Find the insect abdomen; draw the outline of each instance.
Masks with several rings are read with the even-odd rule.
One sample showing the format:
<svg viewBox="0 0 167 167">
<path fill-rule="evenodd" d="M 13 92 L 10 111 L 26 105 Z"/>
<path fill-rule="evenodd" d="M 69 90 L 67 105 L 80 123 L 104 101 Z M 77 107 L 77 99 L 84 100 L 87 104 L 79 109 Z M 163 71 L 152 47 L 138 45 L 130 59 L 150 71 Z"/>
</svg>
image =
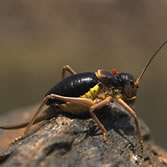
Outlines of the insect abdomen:
<svg viewBox="0 0 167 167">
<path fill-rule="evenodd" d="M 53 93 L 53 94 L 57 94 L 62 96 L 73 97 L 79 97 L 83 95 L 87 92 L 99 82 L 97 78 L 95 73 L 91 72 L 86 72 L 84 73 L 80 73 L 70 76 L 59 82 L 47 92 L 45 96 L 46 96 Z M 49 105 L 55 103 L 60 103 L 58 104 L 64 103 L 64 102 L 54 99 L 49 99 L 47 103 L 47 105 Z"/>
</svg>

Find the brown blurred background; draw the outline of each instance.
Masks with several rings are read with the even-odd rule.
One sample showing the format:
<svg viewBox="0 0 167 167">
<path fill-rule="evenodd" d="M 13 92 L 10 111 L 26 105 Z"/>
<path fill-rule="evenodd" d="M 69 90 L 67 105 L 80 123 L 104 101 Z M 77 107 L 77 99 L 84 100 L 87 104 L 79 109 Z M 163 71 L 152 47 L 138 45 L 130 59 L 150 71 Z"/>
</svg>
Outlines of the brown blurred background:
<svg viewBox="0 0 167 167">
<path fill-rule="evenodd" d="M 0 98 L 0 114 L 9 113 L 10 110 L 27 106 L 38 103 L 41 100 L 48 89 L 61 79 L 62 65 L 70 64 L 77 72 L 90 71 L 95 71 L 100 68 L 111 70 L 112 68 L 116 68 L 119 72 L 130 72 L 137 77 L 146 62 L 163 41 L 167 39 L 167 1 L 163 0 L 129 0 L 125 1 L 115 0 L 67 0 L 57 1 L 49 0 L 45 1 L 23 0 L 17 0 L 13 1 L 7 0 L 0 2 Z M 144 119 L 151 129 L 153 137 L 157 143 L 167 149 L 167 135 L 166 131 L 167 127 L 167 103 L 166 99 L 167 91 L 167 45 L 159 54 L 153 62 L 143 78 L 138 94 L 138 99 L 136 103 L 136 111 L 138 115 Z"/>
</svg>

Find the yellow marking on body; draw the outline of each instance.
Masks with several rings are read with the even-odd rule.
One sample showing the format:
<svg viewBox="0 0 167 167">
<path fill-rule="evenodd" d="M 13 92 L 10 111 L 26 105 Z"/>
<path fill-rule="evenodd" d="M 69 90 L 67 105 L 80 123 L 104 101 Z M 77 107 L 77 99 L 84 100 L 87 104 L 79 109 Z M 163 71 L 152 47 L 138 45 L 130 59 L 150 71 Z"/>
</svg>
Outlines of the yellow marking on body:
<svg viewBox="0 0 167 167">
<path fill-rule="evenodd" d="M 95 72 L 96 77 L 98 78 L 98 72 Z"/>
<path fill-rule="evenodd" d="M 89 112 L 89 107 L 91 106 L 84 106 L 80 104 L 75 104 L 70 102 L 66 102 L 66 103 L 58 105 L 64 112 L 70 112 L 68 113 L 78 114 L 86 112 Z M 83 95 L 79 97 L 84 98 L 86 98 L 91 99 L 95 104 L 96 102 L 95 98 L 96 98 L 99 92 L 100 87 L 99 86 L 98 84 L 96 85 Z"/>
<path fill-rule="evenodd" d="M 96 85 L 92 88 L 86 93 L 83 95 L 79 97 L 84 98 L 88 98 L 92 100 L 94 100 L 97 96 L 97 95 L 99 92 L 99 88 L 100 88 L 98 84 Z"/>
</svg>

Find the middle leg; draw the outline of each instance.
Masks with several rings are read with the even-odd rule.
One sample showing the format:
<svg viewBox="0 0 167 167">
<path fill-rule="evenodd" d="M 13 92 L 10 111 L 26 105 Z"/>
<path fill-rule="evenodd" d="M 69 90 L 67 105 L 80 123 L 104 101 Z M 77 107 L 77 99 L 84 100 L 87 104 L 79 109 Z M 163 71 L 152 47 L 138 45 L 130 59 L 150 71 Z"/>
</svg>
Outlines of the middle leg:
<svg viewBox="0 0 167 167">
<path fill-rule="evenodd" d="M 101 122 L 99 120 L 94 113 L 95 110 L 98 109 L 102 108 L 103 107 L 107 104 L 111 102 L 112 101 L 112 97 L 110 96 L 100 102 L 95 104 L 94 105 L 90 107 L 90 113 L 92 117 L 92 118 L 99 127 L 103 132 L 103 138 L 105 142 L 107 140 L 106 136 L 106 132 L 107 132 L 105 128 Z"/>
</svg>

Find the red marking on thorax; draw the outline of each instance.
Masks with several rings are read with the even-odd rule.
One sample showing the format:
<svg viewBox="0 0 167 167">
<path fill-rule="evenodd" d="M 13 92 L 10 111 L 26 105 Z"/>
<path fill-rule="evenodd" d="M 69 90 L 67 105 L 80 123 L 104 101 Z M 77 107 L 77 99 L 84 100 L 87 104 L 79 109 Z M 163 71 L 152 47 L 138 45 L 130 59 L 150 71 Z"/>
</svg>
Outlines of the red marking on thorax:
<svg viewBox="0 0 167 167">
<path fill-rule="evenodd" d="M 112 73 L 115 74 L 119 73 L 119 71 L 118 73 L 116 69 L 112 69 Z"/>
</svg>

